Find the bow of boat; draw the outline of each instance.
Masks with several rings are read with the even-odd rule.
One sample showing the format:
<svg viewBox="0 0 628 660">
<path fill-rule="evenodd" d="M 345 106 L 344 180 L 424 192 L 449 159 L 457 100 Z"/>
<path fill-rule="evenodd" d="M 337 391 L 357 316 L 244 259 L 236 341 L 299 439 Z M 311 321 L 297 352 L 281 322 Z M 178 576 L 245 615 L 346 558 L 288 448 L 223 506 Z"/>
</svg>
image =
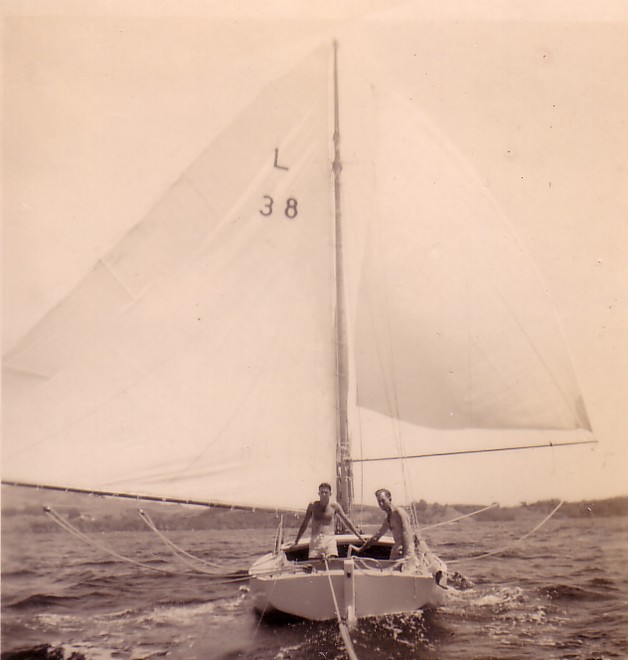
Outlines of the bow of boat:
<svg viewBox="0 0 628 660">
<path fill-rule="evenodd" d="M 423 544 L 414 560 L 389 560 L 393 539 L 385 536 L 364 554 L 354 554 L 352 546 L 356 539 L 349 535 L 338 535 L 336 539 L 340 556 L 336 558 L 308 560 L 307 556 L 309 543 L 303 542 L 293 546 L 284 546 L 278 553 L 268 553 L 257 560 L 249 570 L 251 589 L 255 609 L 262 615 L 281 613 L 306 619 L 319 621 L 340 618 L 349 621 L 358 618 L 388 614 L 413 612 L 420 609 L 437 607 L 445 603 L 447 577 L 446 566 Z"/>
</svg>

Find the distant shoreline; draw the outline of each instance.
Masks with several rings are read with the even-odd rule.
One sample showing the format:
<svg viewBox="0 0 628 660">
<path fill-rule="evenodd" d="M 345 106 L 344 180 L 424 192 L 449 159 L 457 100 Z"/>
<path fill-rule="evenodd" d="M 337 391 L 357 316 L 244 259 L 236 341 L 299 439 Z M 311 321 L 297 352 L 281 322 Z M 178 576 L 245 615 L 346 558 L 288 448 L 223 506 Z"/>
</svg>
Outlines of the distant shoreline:
<svg viewBox="0 0 628 660">
<path fill-rule="evenodd" d="M 104 497 L 94 497 L 67 493 L 21 492 L 10 486 L 2 490 L 2 534 L 64 531 L 43 512 L 43 502 L 50 506 L 75 527 L 85 532 L 124 531 L 149 531 L 138 514 L 139 503 L 159 529 L 164 531 L 249 529 L 276 528 L 282 516 L 286 528 L 297 528 L 301 517 L 293 512 L 245 511 L 220 508 L 201 508 L 188 506 L 122 501 Z M 554 516 L 558 519 L 628 516 L 628 495 L 605 499 L 564 503 Z M 560 500 L 545 500 L 508 507 L 495 506 L 468 519 L 473 525 L 485 522 L 525 520 L 550 513 Z M 445 521 L 480 510 L 483 505 L 443 505 L 422 500 L 413 505 L 421 526 Z M 376 506 L 354 506 L 353 516 L 366 526 L 381 524 L 382 513 Z"/>
</svg>

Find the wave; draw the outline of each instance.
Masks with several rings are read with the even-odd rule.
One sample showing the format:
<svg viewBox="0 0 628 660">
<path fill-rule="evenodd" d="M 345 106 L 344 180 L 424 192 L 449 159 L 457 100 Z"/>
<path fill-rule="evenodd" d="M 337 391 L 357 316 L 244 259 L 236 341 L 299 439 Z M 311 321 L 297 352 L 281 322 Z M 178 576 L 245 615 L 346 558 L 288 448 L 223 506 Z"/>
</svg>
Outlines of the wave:
<svg viewBox="0 0 628 660">
<path fill-rule="evenodd" d="M 510 550 L 505 550 L 497 554 L 496 557 L 500 559 L 523 559 L 527 560 L 532 559 L 537 557 L 531 557 L 530 554 L 523 550 L 513 549 L 508 549 Z"/>
<path fill-rule="evenodd" d="M 595 573 L 600 574 L 606 574 L 607 571 L 597 566 L 594 565 L 590 566 L 586 566 L 578 570 L 576 570 L 571 574 L 575 577 L 588 576 Z"/>
<path fill-rule="evenodd" d="M 96 561 L 92 560 L 84 561 L 78 561 L 72 564 L 72 567 L 95 568 L 105 567 L 108 568 L 114 566 L 121 565 L 125 565 L 125 562 L 117 559 L 104 559 Z"/>
<path fill-rule="evenodd" d="M 513 606 L 525 600 L 524 590 L 519 587 L 496 587 L 482 593 L 478 594 L 471 600 L 471 604 L 480 607 L 501 608 Z"/>
<path fill-rule="evenodd" d="M 439 541 L 438 544 L 439 549 L 452 547 L 457 549 L 461 548 L 465 548 L 476 547 L 476 543 L 462 541 L 457 539 L 453 541 Z"/>
<path fill-rule="evenodd" d="M 484 617 L 481 611 L 492 610 L 503 611 L 517 607 L 527 599 L 524 591 L 521 587 L 511 586 L 504 587 L 470 588 L 465 590 L 449 589 L 448 603 L 443 609 L 453 614 L 460 613 L 460 605 L 464 610 L 466 618 L 475 610 L 478 615 Z"/>
<path fill-rule="evenodd" d="M 595 601 L 612 599 L 614 594 L 605 592 L 598 589 L 593 589 L 575 585 L 561 584 L 544 586 L 540 590 L 541 594 L 554 601 Z M 595 578 L 590 582 L 595 582 L 602 579 L 603 584 L 597 584 L 594 586 L 604 586 L 605 590 L 609 588 L 604 578 Z"/>
<path fill-rule="evenodd" d="M 2 571 L 2 579 L 7 580 L 13 578 L 17 578 L 37 576 L 39 574 L 35 571 L 24 569 L 18 569 L 20 570 L 8 571 Z"/>
<path fill-rule="evenodd" d="M 38 608 L 56 606 L 71 607 L 73 603 L 76 603 L 79 599 L 73 596 L 61 596 L 50 594 L 36 593 L 20 599 L 8 604 L 7 607 L 18 610 L 33 608 Z"/>
<path fill-rule="evenodd" d="M 589 585 L 596 587 L 601 587 L 606 588 L 613 591 L 621 591 L 617 585 L 613 580 L 607 578 L 597 577 L 589 580 Z"/>
<path fill-rule="evenodd" d="M 217 603 L 213 601 L 211 602 L 161 604 L 149 612 L 144 613 L 142 616 L 138 617 L 138 623 L 154 625 L 188 625 L 192 619 L 199 618 L 203 618 L 214 614 L 217 609 Z"/>
<path fill-rule="evenodd" d="M 63 647 L 54 647 L 48 644 L 43 644 L 32 647 L 3 652 L 1 656 L 1 660 L 62 660 L 65 656 L 65 652 Z M 74 652 L 72 655 L 73 660 L 86 660 L 86 657 L 80 653 Z"/>
<path fill-rule="evenodd" d="M 177 607 L 181 608 L 208 605 L 222 599 L 215 597 L 211 594 L 209 594 L 205 597 L 191 598 L 187 598 L 183 600 L 179 598 L 173 599 L 160 599 L 157 604 L 159 608 L 164 608 Z"/>
</svg>

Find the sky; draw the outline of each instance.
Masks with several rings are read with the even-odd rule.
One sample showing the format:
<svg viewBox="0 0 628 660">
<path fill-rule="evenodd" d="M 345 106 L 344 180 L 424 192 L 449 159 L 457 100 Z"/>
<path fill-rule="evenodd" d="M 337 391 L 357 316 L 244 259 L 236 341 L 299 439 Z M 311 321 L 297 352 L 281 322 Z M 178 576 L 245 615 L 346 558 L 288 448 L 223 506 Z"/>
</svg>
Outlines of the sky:
<svg viewBox="0 0 628 660">
<path fill-rule="evenodd" d="M 372 1 L 347 3 L 247 3 L 113 2 L 92 4 L 65 2 L 8 2 L 4 7 L 3 192 L 3 352 L 9 350 L 47 312 L 54 307 L 152 206 L 162 192 L 229 121 L 234 104 L 283 73 L 319 44 L 335 39 L 351 52 L 354 63 L 401 96 L 416 102 L 419 112 L 448 139 L 498 205 L 533 261 L 558 317 L 598 445 L 513 455 L 429 464 L 414 494 L 429 501 L 513 503 L 547 497 L 596 498 L 627 494 L 628 454 L 628 239 L 626 184 L 628 159 L 628 12 L 621 2 L 494 2 L 433 4 Z"/>
</svg>

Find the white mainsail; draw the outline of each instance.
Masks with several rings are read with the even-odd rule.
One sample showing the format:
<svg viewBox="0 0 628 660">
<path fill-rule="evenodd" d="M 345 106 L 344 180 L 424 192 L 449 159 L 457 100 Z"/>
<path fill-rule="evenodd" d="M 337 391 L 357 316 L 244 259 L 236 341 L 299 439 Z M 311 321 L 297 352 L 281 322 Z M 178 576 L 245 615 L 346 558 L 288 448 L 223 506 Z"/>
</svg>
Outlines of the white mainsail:
<svg viewBox="0 0 628 660">
<path fill-rule="evenodd" d="M 321 480 L 334 481 L 337 433 L 330 78 L 329 50 L 323 48 L 265 90 L 180 178 L 150 213 L 94 269 L 70 295 L 5 356 L 3 480 L 260 507 L 301 508 Z M 348 285 L 352 418 L 362 418 L 359 458 L 393 453 L 379 421 L 392 420 L 415 440 L 429 429 L 541 429 L 546 431 L 589 428 L 571 367 L 549 304 L 527 260 L 492 201 L 451 148 L 408 104 L 364 85 L 357 103 L 345 88 L 341 105 L 356 104 L 342 118 L 345 240 L 367 236 L 365 249 L 352 251 L 350 271 L 359 277 Z M 373 113 L 360 103 L 375 103 Z"/>
<path fill-rule="evenodd" d="M 270 85 L 176 182 L 143 221 L 133 228 L 80 285 L 5 357 L 4 480 L 258 506 L 302 506 L 314 483 L 334 475 L 336 412 L 333 313 L 333 225 L 330 190 L 329 57 L 326 49 L 313 54 L 290 74 Z"/>
</svg>

